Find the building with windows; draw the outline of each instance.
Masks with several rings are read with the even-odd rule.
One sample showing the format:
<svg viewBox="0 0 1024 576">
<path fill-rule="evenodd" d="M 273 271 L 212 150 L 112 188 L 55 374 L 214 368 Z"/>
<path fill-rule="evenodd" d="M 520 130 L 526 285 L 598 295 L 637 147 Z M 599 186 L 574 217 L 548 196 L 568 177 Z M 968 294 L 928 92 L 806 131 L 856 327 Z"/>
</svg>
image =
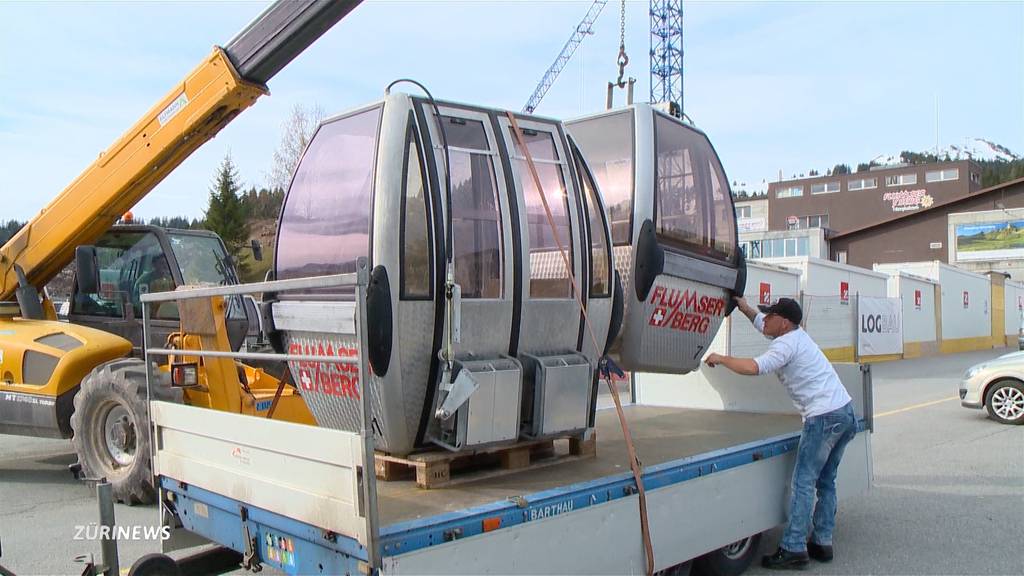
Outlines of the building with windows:
<svg viewBox="0 0 1024 576">
<path fill-rule="evenodd" d="M 734 207 L 737 218 L 737 227 L 738 231 L 741 235 L 747 233 L 764 232 L 768 230 L 768 200 L 765 196 L 761 198 L 745 199 L 738 199 L 734 200 Z"/>
<path fill-rule="evenodd" d="M 934 205 L 966 196 L 981 189 L 981 168 L 970 160 L 908 166 L 878 167 L 854 173 L 788 180 L 770 183 L 768 190 L 768 231 L 814 228 L 824 228 L 840 234 L 906 213 L 925 210 Z"/>
<path fill-rule="evenodd" d="M 1024 281 L 1024 178 L 982 189 L 980 166 L 969 160 L 922 165 L 889 167 L 854 173 L 783 181 L 770 184 L 767 199 L 736 200 L 739 245 L 748 259 L 811 256 L 871 269 L 876 264 L 923 261 L 938 261 L 981 273 L 993 271 L 1009 274 L 1013 279 Z"/>
<path fill-rule="evenodd" d="M 1024 281 L 1024 177 L 984 189 L 972 190 L 958 197 L 936 202 L 917 210 L 897 213 L 860 227 L 833 234 L 828 238 L 830 259 L 872 269 L 875 264 L 928 261 L 938 261 L 980 273 L 992 271 L 1007 273 L 1015 280 Z"/>
<path fill-rule="evenodd" d="M 739 233 L 739 245 L 747 259 L 754 259 L 807 256 L 823 259 L 829 259 L 829 250 L 826 238 L 826 230 L 818 228 L 810 229 Z"/>
</svg>

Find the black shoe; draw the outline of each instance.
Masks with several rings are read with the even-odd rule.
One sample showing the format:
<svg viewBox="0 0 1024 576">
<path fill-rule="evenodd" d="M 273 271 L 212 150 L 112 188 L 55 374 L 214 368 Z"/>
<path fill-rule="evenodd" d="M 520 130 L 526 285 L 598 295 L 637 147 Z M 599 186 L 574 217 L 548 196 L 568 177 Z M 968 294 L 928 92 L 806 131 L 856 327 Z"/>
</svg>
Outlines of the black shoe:
<svg viewBox="0 0 1024 576">
<path fill-rule="evenodd" d="M 807 548 L 808 556 L 817 561 L 825 563 L 833 561 L 833 547 L 830 545 L 821 545 L 817 544 L 812 541 L 808 541 Z"/>
<path fill-rule="evenodd" d="M 762 557 L 762 566 L 771 569 L 789 569 L 802 570 L 806 568 L 809 562 L 809 558 L 807 552 L 791 552 L 780 547 L 774 555 Z"/>
</svg>

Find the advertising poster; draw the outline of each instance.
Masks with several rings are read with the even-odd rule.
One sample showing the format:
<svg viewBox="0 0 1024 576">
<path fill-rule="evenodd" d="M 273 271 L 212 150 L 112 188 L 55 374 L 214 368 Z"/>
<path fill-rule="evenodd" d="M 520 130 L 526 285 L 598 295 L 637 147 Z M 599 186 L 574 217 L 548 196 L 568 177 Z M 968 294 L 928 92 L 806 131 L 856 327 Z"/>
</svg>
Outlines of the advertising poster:
<svg viewBox="0 0 1024 576">
<path fill-rule="evenodd" d="M 1024 259 L 1024 220 L 1009 221 L 975 224 L 959 224 L 955 225 L 956 241 L 956 258 L 960 261 L 995 260 Z"/>
</svg>

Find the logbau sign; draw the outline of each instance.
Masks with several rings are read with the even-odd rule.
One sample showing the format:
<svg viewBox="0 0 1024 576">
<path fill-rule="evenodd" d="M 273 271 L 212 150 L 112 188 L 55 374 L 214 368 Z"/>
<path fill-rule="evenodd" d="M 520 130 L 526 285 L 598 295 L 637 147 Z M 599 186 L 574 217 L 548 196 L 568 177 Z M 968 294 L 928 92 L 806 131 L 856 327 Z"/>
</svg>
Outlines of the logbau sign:
<svg viewBox="0 0 1024 576">
<path fill-rule="evenodd" d="M 902 314 L 902 304 L 899 298 L 874 297 L 859 296 L 858 301 L 858 335 L 857 344 L 859 356 L 898 354 L 903 353 Z"/>
</svg>

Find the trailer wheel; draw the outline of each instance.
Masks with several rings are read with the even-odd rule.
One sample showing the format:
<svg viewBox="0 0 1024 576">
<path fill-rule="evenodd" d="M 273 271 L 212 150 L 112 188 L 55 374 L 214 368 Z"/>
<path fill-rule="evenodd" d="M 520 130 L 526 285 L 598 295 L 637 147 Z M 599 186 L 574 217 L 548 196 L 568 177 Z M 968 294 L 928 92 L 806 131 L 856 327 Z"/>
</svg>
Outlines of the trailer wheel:
<svg viewBox="0 0 1024 576">
<path fill-rule="evenodd" d="M 692 560 L 688 560 L 682 563 L 672 566 L 655 573 L 655 576 L 690 576 L 693 564 Z"/>
<path fill-rule="evenodd" d="M 141 556 L 131 567 L 128 572 L 128 576 L 180 576 L 181 572 L 176 562 L 171 558 L 165 555 L 156 553 Z"/>
<path fill-rule="evenodd" d="M 156 496 L 150 460 L 150 425 L 146 403 L 146 381 L 145 364 L 140 359 L 122 359 L 96 367 L 83 381 L 74 399 L 74 411 L 71 417 L 72 441 L 80 463 L 83 477 L 89 479 L 105 478 L 112 486 L 112 492 L 115 499 L 128 505 L 153 503 Z M 173 399 L 169 387 L 157 387 L 153 390 L 158 396 Z"/>
<path fill-rule="evenodd" d="M 697 558 L 693 564 L 694 573 L 703 576 L 739 576 L 750 566 L 758 552 L 761 538 L 760 533 L 740 540 Z"/>
</svg>

